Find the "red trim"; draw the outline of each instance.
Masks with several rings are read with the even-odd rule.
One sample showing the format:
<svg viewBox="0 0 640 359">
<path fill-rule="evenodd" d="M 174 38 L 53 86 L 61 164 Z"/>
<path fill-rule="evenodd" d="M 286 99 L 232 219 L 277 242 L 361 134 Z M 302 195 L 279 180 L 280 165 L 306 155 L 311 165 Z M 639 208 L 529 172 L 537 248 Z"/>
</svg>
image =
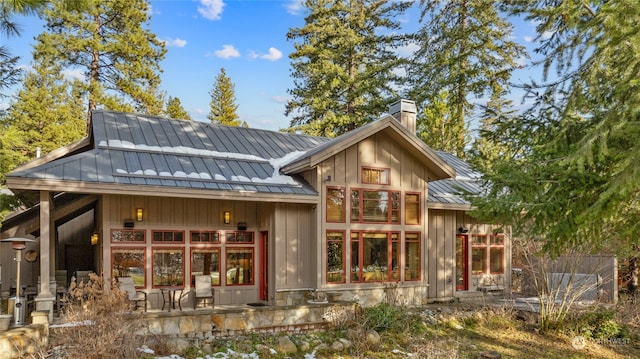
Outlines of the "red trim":
<svg viewBox="0 0 640 359">
<path fill-rule="evenodd" d="M 156 251 L 164 251 L 173 250 L 181 252 L 182 256 L 182 287 L 186 286 L 185 275 L 185 247 L 163 247 L 158 246 L 152 247 L 151 264 L 150 269 L 152 272 L 152 288 L 160 288 L 174 286 L 172 285 L 155 285 L 154 262 Z"/>
<path fill-rule="evenodd" d="M 143 259 L 143 274 L 144 286 L 136 286 L 136 288 L 146 288 L 147 278 L 147 264 L 146 247 L 121 246 L 114 246 L 110 248 L 111 263 L 110 268 L 111 266 L 111 276 L 114 276 L 114 251 L 131 250 L 135 250 L 142 251 Z M 131 242 L 123 242 L 126 243 L 133 243 Z M 122 243 L 121 241 L 116 243 Z"/>
<path fill-rule="evenodd" d="M 210 245 L 214 244 L 219 245 L 220 243 L 220 231 L 213 231 L 195 230 L 191 230 L 189 233 L 189 243 L 199 245 Z M 196 234 L 210 234 L 214 241 L 193 241 L 193 235 Z M 215 240 L 215 236 L 217 233 L 217 241 Z"/>
<path fill-rule="evenodd" d="M 325 274 L 326 282 L 334 284 L 342 284 L 346 283 L 347 272 L 346 269 L 346 254 L 347 250 L 346 243 L 346 231 L 342 230 L 327 230 L 325 234 L 326 243 L 325 252 L 325 262 L 324 260 Z M 328 240 L 328 233 L 341 233 L 342 235 L 342 281 L 329 281 L 328 255 L 329 249 L 329 242 L 340 242 L 337 240 Z"/>
<path fill-rule="evenodd" d="M 351 188 L 349 195 L 349 203 L 353 205 L 353 193 L 358 191 L 358 219 L 356 223 L 351 216 L 351 207 L 350 210 L 350 214 L 349 218 L 352 223 L 379 224 L 393 224 L 398 225 L 402 223 L 403 214 L 401 210 L 402 206 L 402 192 L 393 190 L 385 190 L 361 188 Z M 364 199 L 363 192 L 384 192 L 388 193 L 388 208 L 387 221 L 363 221 L 364 203 Z M 394 211 L 393 206 L 393 195 L 396 194 L 398 198 L 397 209 L 396 208 L 398 220 L 393 222 L 393 215 Z"/>
<path fill-rule="evenodd" d="M 190 250 L 189 263 L 191 264 L 190 267 L 189 279 L 192 286 L 196 284 L 191 280 L 193 277 L 193 257 L 194 251 L 201 251 L 199 252 L 205 251 L 218 252 L 219 264 L 218 262 L 219 270 L 219 275 L 221 276 L 223 275 L 222 256 L 222 249 L 219 245 L 217 246 L 203 246 L 191 247 Z M 219 278 L 219 284 L 213 284 L 213 286 L 221 286 L 222 282 L 222 278 Z"/>
<path fill-rule="evenodd" d="M 391 185 L 391 169 L 389 168 L 384 167 L 380 167 L 362 166 L 361 169 L 360 173 L 361 177 L 361 183 L 366 184 L 367 184 Z M 365 182 L 363 173 L 365 170 L 369 170 L 378 171 L 382 173 L 386 173 L 387 178 L 387 182 L 386 183 L 382 182 Z M 377 177 L 380 178 L 380 176 Z"/>
<path fill-rule="evenodd" d="M 405 257 L 403 258 L 404 262 L 402 263 L 403 271 L 403 277 L 405 281 L 422 281 L 422 254 L 421 256 L 422 239 L 421 232 L 406 231 L 404 239 L 404 249 Z M 407 264 L 406 262 L 407 258 L 406 253 L 407 255 L 407 243 L 418 243 L 418 258 L 417 279 L 406 279 L 406 268 Z M 417 234 L 417 238 L 409 240 L 407 238 L 407 234 Z"/>
<path fill-rule="evenodd" d="M 184 230 L 158 230 L 152 229 L 151 232 L 151 240 L 152 244 L 170 244 L 181 243 L 185 243 L 185 235 L 186 235 Z M 162 237 L 164 238 L 164 234 L 167 233 L 171 233 L 173 234 L 172 239 L 172 241 L 168 242 L 166 241 L 155 241 L 155 234 L 157 233 L 163 233 Z M 181 241 L 177 241 L 173 240 L 175 238 L 175 233 L 181 233 L 182 235 L 182 239 Z"/>
<path fill-rule="evenodd" d="M 403 218 L 404 216 L 404 223 L 407 225 L 418 225 L 422 224 L 422 197 L 420 192 L 405 192 L 404 195 L 405 212 Z M 407 203 L 415 203 L 407 201 L 407 195 L 417 195 L 418 197 L 417 203 L 418 207 L 417 209 L 418 213 L 417 214 L 418 223 L 407 223 L 407 211 L 406 207 Z"/>
<path fill-rule="evenodd" d="M 224 266 L 225 270 L 223 274 L 224 276 L 224 281 L 226 286 L 249 286 L 255 284 L 255 247 L 247 247 L 239 246 L 237 247 L 226 247 L 225 249 Z M 250 273 L 250 283 L 230 283 L 227 281 L 228 277 L 227 276 L 227 272 L 233 267 L 229 267 L 228 258 L 230 250 L 239 250 L 237 249 L 249 250 L 251 254 L 251 266 L 249 267 Z M 235 267 L 236 268 L 245 268 L 243 267 Z"/>
<path fill-rule="evenodd" d="M 397 242 L 399 247 L 401 242 L 400 236 L 401 232 L 397 231 L 382 231 L 367 230 L 363 231 L 351 231 L 349 238 L 350 238 L 349 245 L 351 249 L 353 242 L 358 242 L 358 273 L 361 277 L 358 281 L 351 279 L 351 282 L 356 283 L 394 282 L 400 282 L 400 278 L 392 279 L 393 253 L 392 248 L 393 242 Z M 387 240 L 387 258 L 386 279 L 365 281 L 364 278 L 365 274 L 363 266 L 364 258 L 364 250 L 363 246 L 364 244 L 363 235 L 367 233 L 374 233 L 386 234 Z M 397 263 L 399 264 L 401 259 L 400 252 L 400 248 L 398 248 L 397 259 Z M 349 271 L 349 277 L 354 273 L 350 270 L 353 266 L 350 260 Z M 354 240 L 352 236 L 356 233 L 358 239 Z M 397 239 L 393 239 L 392 234 L 396 234 Z"/>
<path fill-rule="evenodd" d="M 346 223 L 346 215 L 347 209 L 346 200 L 347 200 L 345 187 L 337 186 L 326 186 L 325 203 L 325 221 L 328 223 Z M 329 190 L 338 190 L 342 192 L 342 218 L 336 221 L 330 220 L 328 215 L 329 211 L 328 207 L 329 201 Z"/>
<path fill-rule="evenodd" d="M 124 244 L 129 244 L 136 243 L 134 244 L 146 243 L 146 230 L 142 229 L 111 229 L 110 232 L 110 241 L 111 243 Z M 143 240 L 141 241 L 114 241 L 113 238 L 114 238 L 113 233 L 119 231 L 125 233 L 133 233 L 137 232 L 143 234 Z"/>
</svg>

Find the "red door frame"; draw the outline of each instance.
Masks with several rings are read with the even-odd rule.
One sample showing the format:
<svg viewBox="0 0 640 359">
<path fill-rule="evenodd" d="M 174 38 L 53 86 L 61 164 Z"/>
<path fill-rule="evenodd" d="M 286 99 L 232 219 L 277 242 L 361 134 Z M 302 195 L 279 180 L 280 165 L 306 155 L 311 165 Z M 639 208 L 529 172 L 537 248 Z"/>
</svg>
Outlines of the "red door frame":
<svg viewBox="0 0 640 359">
<path fill-rule="evenodd" d="M 468 241 L 468 235 L 458 234 L 456 237 L 456 269 L 455 267 L 456 275 L 456 290 L 468 290 L 469 286 L 469 271 L 468 252 L 469 248 Z M 461 241 L 462 249 L 462 283 L 458 283 L 458 249 L 459 241 Z"/>
<path fill-rule="evenodd" d="M 268 281 L 269 275 L 268 247 L 269 249 L 268 240 L 268 232 L 264 231 L 260 233 L 259 250 L 260 254 L 259 289 L 259 294 L 260 300 L 264 301 L 268 301 L 269 284 Z"/>
</svg>

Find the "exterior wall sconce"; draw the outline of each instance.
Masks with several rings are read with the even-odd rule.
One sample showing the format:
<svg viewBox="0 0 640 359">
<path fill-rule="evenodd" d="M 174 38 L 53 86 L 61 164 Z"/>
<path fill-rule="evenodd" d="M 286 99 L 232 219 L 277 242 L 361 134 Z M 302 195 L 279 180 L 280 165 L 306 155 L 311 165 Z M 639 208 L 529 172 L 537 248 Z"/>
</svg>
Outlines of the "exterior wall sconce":
<svg viewBox="0 0 640 359">
<path fill-rule="evenodd" d="M 464 226 L 460 226 L 459 228 L 458 226 L 458 232 L 464 234 L 469 232 L 469 229 Z"/>
<path fill-rule="evenodd" d="M 230 211 L 224 211 L 223 216 L 224 225 L 225 224 L 230 224 L 231 219 L 231 215 Z"/>
<path fill-rule="evenodd" d="M 99 237 L 97 233 L 95 233 L 91 235 L 91 245 L 95 245 L 98 244 L 99 238 Z"/>
<path fill-rule="evenodd" d="M 136 220 L 139 222 L 143 221 L 143 208 L 137 208 L 136 211 Z"/>
</svg>

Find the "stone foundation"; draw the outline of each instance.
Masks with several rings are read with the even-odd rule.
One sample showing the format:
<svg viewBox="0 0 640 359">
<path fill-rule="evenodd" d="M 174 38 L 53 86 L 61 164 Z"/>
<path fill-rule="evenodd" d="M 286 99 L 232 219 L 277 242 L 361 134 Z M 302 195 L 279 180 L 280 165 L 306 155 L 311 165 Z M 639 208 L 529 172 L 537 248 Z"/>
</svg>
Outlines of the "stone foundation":
<svg viewBox="0 0 640 359">
<path fill-rule="evenodd" d="M 8 330 L 0 333 L 0 359 L 20 358 L 30 354 L 34 357 L 40 357 L 39 354 L 46 350 L 48 342 L 48 323 L 42 324 L 33 324 L 16 328 L 11 328 Z"/>
</svg>

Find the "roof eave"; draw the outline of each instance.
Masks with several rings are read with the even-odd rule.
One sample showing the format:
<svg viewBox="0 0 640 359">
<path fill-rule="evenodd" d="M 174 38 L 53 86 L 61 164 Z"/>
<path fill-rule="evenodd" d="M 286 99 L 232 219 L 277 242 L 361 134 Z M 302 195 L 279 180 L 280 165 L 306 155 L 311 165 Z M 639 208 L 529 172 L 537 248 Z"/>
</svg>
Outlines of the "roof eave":
<svg viewBox="0 0 640 359">
<path fill-rule="evenodd" d="M 278 202 L 319 204 L 319 195 L 313 195 L 278 193 L 270 193 L 251 191 L 216 190 L 206 189 L 176 188 L 162 186 L 110 184 L 103 184 L 92 182 L 30 179 L 13 177 L 7 177 L 7 184 L 10 188 L 22 191 L 40 191 L 63 192 L 94 194 L 109 194 L 142 195 L 158 197 L 195 198 L 210 199 L 227 199 L 264 202 Z"/>
<path fill-rule="evenodd" d="M 424 162 L 432 172 L 433 176 L 430 180 L 436 180 L 450 178 L 455 178 L 456 174 L 455 170 L 449 165 L 421 140 L 407 129 L 390 114 L 380 119 L 367 125 L 356 133 L 352 134 L 341 141 L 339 137 L 335 139 L 336 143 L 330 145 L 324 150 L 310 156 L 299 159 L 282 167 L 281 170 L 284 174 L 292 174 L 311 169 L 326 159 L 357 143 L 358 143 L 375 134 L 386 129 L 391 128 L 394 133 L 398 134 L 399 139 L 403 140 L 415 148 L 418 148 L 426 160 Z"/>
<path fill-rule="evenodd" d="M 469 211 L 475 209 L 475 207 L 470 204 L 449 203 L 435 202 L 427 202 L 427 209 L 439 209 L 448 210 Z"/>
<path fill-rule="evenodd" d="M 48 153 L 45 155 L 38 158 L 32 160 L 12 170 L 12 172 L 17 172 L 30 169 L 44 164 L 64 157 L 68 155 L 76 152 L 86 147 L 90 149 L 91 145 L 90 137 L 87 136 L 68 145 L 57 149 Z"/>
</svg>

